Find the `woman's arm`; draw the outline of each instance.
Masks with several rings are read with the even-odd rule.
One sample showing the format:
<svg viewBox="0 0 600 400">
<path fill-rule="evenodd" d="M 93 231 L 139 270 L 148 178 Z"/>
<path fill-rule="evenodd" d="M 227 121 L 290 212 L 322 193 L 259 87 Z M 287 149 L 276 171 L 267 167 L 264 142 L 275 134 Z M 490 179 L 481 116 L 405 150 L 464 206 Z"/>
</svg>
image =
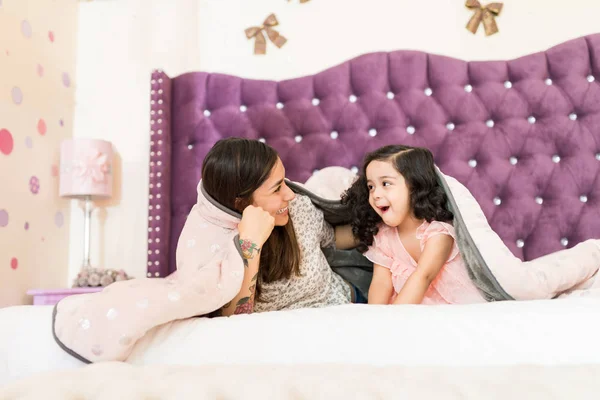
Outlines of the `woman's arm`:
<svg viewBox="0 0 600 400">
<path fill-rule="evenodd" d="M 337 249 L 343 250 L 355 248 L 359 243 L 358 239 L 354 236 L 352 232 L 351 225 L 339 225 L 335 227 L 335 245 Z"/>
<path fill-rule="evenodd" d="M 253 312 L 255 293 L 256 285 L 258 274 L 260 259 L 260 250 L 258 253 L 254 252 L 254 258 L 246 260 L 243 280 L 241 290 L 232 301 L 224 305 L 221 310 L 221 315 L 228 316 L 236 314 L 251 313 Z"/>
<path fill-rule="evenodd" d="M 241 220 L 238 226 L 240 244 L 242 255 L 245 262 L 244 275 L 241 288 L 238 294 L 228 303 L 221 308 L 221 315 L 228 316 L 235 314 L 252 313 L 253 311 L 256 285 L 260 263 L 260 255 L 263 245 L 269 237 L 274 227 L 274 218 L 267 212 L 261 208 L 250 205 L 244 209 Z"/>
<path fill-rule="evenodd" d="M 368 304 L 388 304 L 393 292 L 393 288 L 391 272 L 389 269 L 378 264 L 374 264 L 373 277 L 369 288 L 368 299 Z"/>
<path fill-rule="evenodd" d="M 422 301 L 428 288 L 448 259 L 453 248 L 454 240 L 450 235 L 441 234 L 432 237 L 428 239 L 419 260 L 416 270 L 412 273 L 392 304 L 420 304 Z"/>
</svg>

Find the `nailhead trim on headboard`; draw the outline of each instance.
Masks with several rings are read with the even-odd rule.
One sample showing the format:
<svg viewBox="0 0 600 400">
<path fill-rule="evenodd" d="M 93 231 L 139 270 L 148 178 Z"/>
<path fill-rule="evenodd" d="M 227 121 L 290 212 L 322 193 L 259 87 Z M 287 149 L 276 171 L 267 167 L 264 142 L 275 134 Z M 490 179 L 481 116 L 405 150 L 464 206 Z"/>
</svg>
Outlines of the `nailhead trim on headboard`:
<svg viewBox="0 0 600 400">
<path fill-rule="evenodd" d="M 151 76 L 150 103 L 150 142 L 148 227 L 148 240 L 147 277 L 165 277 L 168 273 L 168 252 L 170 229 L 170 196 L 164 194 L 170 193 L 170 184 L 171 162 L 170 142 L 171 138 L 170 126 L 171 114 L 170 103 L 171 81 L 162 70 L 154 70 Z"/>
</svg>

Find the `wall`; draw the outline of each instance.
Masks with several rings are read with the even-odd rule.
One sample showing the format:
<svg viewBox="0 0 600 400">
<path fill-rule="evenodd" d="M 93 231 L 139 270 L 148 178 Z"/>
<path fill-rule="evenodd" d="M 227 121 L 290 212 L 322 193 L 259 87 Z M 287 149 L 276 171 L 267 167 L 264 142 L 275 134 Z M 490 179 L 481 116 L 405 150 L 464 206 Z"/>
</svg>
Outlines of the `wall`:
<svg viewBox="0 0 600 400">
<path fill-rule="evenodd" d="M 262 79 L 283 79 L 314 73 L 363 53 L 404 49 L 416 49 L 471 60 L 508 59 L 543 50 L 569 39 L 600 31 L 597 21 L 600 10 L 600 2 L 593 0 L 572 0 L 570 4 L 537 0 L 505 0 L 503 13 L 496 19 L 501 33 L 485 38 L 481 27 L 476 36 L 464 29 L 472 13 L 465 8 L 463 0 L 440 0 L 425 2 L 402 0 L 315 0 L 302 4 L 297 0 L 286 1 L 280 0 L 136 0 L 96 1 L 81 4 L 80 17 L 81 24 L 77 79 L 80 83 L 77 96 L 75 135 L 98 137 L 113 141 L 122 156 L 122 191 L 119 200 L 106 206 L 106 218 L 95 234 L 93 260 L 113 268 L 124 268 L 135 276 L 144 276 L 146 265 L 149 97 L 148 79 L 151 68 L 163 68 L 171 77 L 192 70 L 206 70 Z M 289 40 L 281 50 L 268 43 L 266 56 L 253 56 L 253 42 L 245 38 L 244 29 L 261 23 L 270 12 L 275 13 L 281 23 L 276 29 Z M 74 240 L 71 252 L 71 275 L 75 274 L 82 252 Z M 73 212 L 71 237 L 75 237 L 81 225 L 81 212 Z M 108 20 L 112 33 L 104 29 Z"/>
<path fill-rule="evenodd" d="M 203 69 L 262 79 L 281 79 L 315 73 L 353 57 L 367 52 L 403 49 L 416 49 L 469 60 L 508 59 L 542 50 L 569 39 L 587 34 L 600 32 L 597 16 L 600 9 L 600 2 L 593 0 L 574 0 L 569 3 L 538 0 L 504 0 L 504 8 L 497 20 L 500 33 L 485 38 L 482 26 L 475 36 L 464 28 L 473 13 L 464 7 L 465 0 L 438 0 L 426 2 L 403 0 L 315 0 L 302 4 L 297 0 L 286 1 L 280 0 L 200 0 L 198 31 L 201 58 L 199 66 Z M 276 29 L 289 40 L 280 50 L 268 43 L 266 56 L 252 56 L 252 43 L 242 34 L 245 28 L 260 24 L 270 12 L 275 13 L 280 24 Z"/>
<path fill-rule="evenodd" d="M 25 293 L 28 289 L 64 287 L 68 268 L 68 255 L 69 203 L 58 197 L 57 169 L 59 144 L 62 139 L 71 136 L 74 111 L 75 77 L 75 58 L 78 3 L 72 0 L 0 0 L 0 307 L 32 302 Z"/>
<path fill-rule="evenodd" d="M 93 213 L 92 224 L 91 261 L 93 266 L 125 270 L 134 277 L 145 277 L 147 242 L 147 219 L 150 74 L 153 68 L 161 67 L 175 74 L 195 69 L 199 64 L 197 34 L 198 0 L 96 0 L 80 3 L 78 40 L 76 111 L 73 136 L 105 139 L 112 142 L 116 153 L 113 196 L 110 200 L 96 202 L 97 210 Z M 81 208 L 73 207 L 71 213 L 71 241 L 69 281 L 77 275 L 83 255 L 83 214 Z"/>
</svg>

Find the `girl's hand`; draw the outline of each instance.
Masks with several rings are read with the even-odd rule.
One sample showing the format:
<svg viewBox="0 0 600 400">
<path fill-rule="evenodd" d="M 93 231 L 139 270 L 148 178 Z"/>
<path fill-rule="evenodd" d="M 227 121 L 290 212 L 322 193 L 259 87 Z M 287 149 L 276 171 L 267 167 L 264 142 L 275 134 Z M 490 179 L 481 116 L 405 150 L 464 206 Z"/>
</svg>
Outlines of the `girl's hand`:
<svg viewBox="0 0 600 400">
<path fill-rule="evenodd" d="M 266 242 L 273 230 L 275 221 L 274 217 L 260 207 L 256 207 L 251 205 L 244 209 L 241 221 L 238 226 L 239 234 L 240 239 L 244 239 L 249 240 L 254 243 L 260 248 Z"/>
<path fill-rule="evenodd" d="M 375 263 L 374 266 L 374 271 L 368 294 L 368 304 L 388 304 L 393 293 L 393 288 L 392 277 L 390 269 Z"/>
</svg>

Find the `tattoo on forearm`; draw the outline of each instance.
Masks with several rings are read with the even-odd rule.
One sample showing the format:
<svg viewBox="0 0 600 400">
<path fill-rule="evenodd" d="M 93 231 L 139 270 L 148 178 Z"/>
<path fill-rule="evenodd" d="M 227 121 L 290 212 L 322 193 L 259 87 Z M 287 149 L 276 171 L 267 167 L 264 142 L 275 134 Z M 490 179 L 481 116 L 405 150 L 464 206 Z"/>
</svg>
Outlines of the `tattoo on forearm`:
<svg viewBox="0 0 600 400">
<path fill-rule="evenodd" d="M 254 296 L 256 288 L 256 284 L 258 277 L 258 271 L 251 280 L 249 288 L 250 295 L 242 298 L 237 302 L 236 307 L 233 314 L 241 314 L 252 313 L 254 304 Z M 223 307 L 225 308 L 230 307 L 231 303 Z"/>
<path fill-rule="evenodd" d="M 245 297 L 241 299 L 238 302 L 234 311 L 234 314 L 247 314 L 252 313 L 253 307 L 254 302 L 252 297 Z"/>
<path fill-rule="evenodd" d="M 257 277 L 258 277 L 258 271 L 251 280 L 251 285 L 249 286 L 249 290 L 251 294 L 251 298 L 255 294 Z"/>
<path fill-rule="evenodd" d="M 261 248 L 256 245 L 257 244 L 247 239 L 239 239 L 239 242 L 242 253 L 243 258 L 247 260 L 252 259 L 257 254 L 261 251 Z"/>
</svg>

